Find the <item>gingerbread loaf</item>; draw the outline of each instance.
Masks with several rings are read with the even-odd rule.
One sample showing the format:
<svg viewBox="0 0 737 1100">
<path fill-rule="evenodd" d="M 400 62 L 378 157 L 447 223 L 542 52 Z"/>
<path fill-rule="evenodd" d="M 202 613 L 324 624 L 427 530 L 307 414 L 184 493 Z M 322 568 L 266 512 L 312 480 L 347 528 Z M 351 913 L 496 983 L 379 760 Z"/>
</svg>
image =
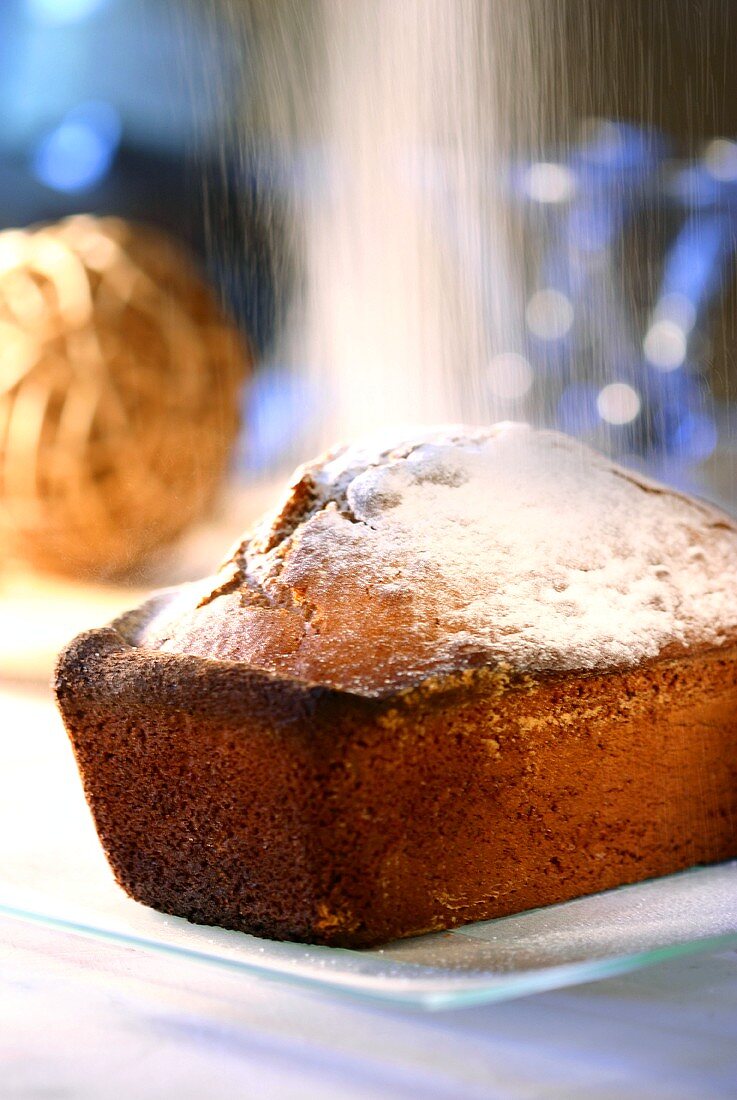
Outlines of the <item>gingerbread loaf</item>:
<svg viewBox="0 0 737 1100">
<path fill-rule="evenodd" d="M 347 946 L 369 945 L 523 910 L 737 855 L 737 525 L 720 511 L 624 469 L 566 437 L 513 424 L 483 430 L 443 429 L 381 449 L 344 448 L 300 470 L 278 509 L 241 542 L 214 578 L 160 595 L 110 626 L 78 637 L 60 657 L 55 688 L 102 844 L 119 883 L 136 899 L 166 912 L 265 936 Z"/>
</svg>

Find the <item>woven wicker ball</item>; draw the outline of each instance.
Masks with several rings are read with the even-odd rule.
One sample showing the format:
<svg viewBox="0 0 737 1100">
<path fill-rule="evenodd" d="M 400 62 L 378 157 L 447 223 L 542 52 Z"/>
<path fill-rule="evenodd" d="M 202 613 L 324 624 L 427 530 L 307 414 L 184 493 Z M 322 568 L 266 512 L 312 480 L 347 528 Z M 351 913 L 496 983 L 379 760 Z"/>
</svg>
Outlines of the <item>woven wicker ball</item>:
<svg viewBox="0 0 737 1100">
<path fill-rule="evenodd" d="M 182 248 L 160 233 L 115 219 L 77 216 L 53 225 L 0 233 L 0 536 L 8 550 L 44 567 L 80 575 L 111 577 L 131 572 L 201 515 L 222 477 L 237 432 L 239 388 L 249 364 L 249 355 Z"/>
</svg>

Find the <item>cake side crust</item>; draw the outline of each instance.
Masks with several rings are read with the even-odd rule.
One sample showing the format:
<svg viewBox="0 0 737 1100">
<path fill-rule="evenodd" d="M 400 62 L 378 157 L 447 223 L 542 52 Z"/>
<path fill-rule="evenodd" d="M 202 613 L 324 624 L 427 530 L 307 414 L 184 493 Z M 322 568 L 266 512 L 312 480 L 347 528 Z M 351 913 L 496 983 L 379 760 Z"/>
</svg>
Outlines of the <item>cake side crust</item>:
<svg viewBox="0 0 737 1100">
<path fill-rule="evenodd" d="M 639 669 L 562 676 L 512 677 L 502 669 L 471 671 L 377 699 L 276 678 L 237 665 L 137 650 L 111 628 L 82 636 L 61 656 L 56 690 L 103 846 L 120 884 L 139 901 L 192 920 L 274 937 L 356 947 L 502 915 L 737 855 L 737 646 L 681 653 Z"/>
</svg>

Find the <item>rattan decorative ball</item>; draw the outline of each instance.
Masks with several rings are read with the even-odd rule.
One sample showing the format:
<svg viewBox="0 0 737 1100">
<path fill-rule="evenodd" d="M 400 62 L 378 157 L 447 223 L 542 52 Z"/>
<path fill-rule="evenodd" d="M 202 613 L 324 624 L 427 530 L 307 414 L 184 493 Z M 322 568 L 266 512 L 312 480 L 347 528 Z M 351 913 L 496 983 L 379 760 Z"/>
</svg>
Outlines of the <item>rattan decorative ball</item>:
<svg viewBox="0 0 737 1100">
<path fill-rule="evenodd" d="M 41 566 L 80 575 L 112 577 L 132 572 L 202 514 L 222 478 L 238 428 L 239 389 L 251 360 L 243 342 L 225 317 L 185 250 L 162 233 L 117 219 L 76 216 L 56 224 L 0 233 L 0 535 L 7 549 Z"/>
</svg>

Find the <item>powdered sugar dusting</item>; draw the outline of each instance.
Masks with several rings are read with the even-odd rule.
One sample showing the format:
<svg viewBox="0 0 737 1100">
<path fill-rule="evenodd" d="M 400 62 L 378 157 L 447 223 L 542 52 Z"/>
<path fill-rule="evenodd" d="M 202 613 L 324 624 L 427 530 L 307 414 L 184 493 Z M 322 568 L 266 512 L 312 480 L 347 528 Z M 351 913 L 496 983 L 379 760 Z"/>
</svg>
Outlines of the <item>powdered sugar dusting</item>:
<svg viewBox="0 0 737 1100">
<path fill-rule="evenodd" d="M 409 683 L 429 674 L 475 664 L 500 662 L 522 671 L 590 669 L 638 664 L 673 644 L 722 643 L 737 632 L 737 526 L 719 511 L 628 472 L 569 438 L 519 425 L 500 425 L 486 430 L 440 429 L 378 451 L 348 448 L 304 470 L 274 520 L 264 522 L 251 539 L 239 546 L 219 577 L 178 596 L 146 629 L 138 643 L 170 651 L 241 660 L 282 674 L 365 690 Z"/>
</svg>

